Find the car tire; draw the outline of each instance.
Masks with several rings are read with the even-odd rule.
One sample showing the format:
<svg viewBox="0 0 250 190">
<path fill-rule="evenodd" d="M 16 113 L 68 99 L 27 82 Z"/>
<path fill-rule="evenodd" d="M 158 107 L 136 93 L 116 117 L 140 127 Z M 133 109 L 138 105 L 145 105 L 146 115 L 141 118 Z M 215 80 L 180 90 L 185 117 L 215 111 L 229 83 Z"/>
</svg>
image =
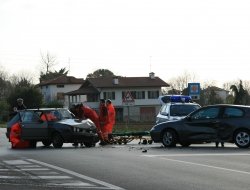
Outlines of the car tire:
<svg viewBox="0 0 250 190">
<path fill-rule="evenodd" d="M 95 145 L 95 143 L 89 142 L 84 142 L 83 145 L 84 143 L 85 147 L 89 147 L 88 148 L 96 146 Z"/>
<path fill-rule="evenodd" d="M 50 140 L 43 140 L 42 143 L 45 147 L 49 147 L 52 143 L 52 141 Z"/>
<path fill-rule="evenodd" d="M 37 144 L 37 141 L 33 140 L 30 141 L 30 146 L 28 147 L 32 148 L 36 148 Z"/>
<path fill-rule="evenodd" d="M 172 130 L 168 130 L 164 131 L 164 132 L 162 136 L 162 142 L 165 147 L 174 147 L 176 146 L 177 138 L 176 132 Z"/>
<path fill-rule="evenodd" d="M 148 139 L 148 144 L 152 144 L 153 142 L 154 141 L 150 139 L 149 141 Z"/>
<path fill-rule="evenodd" d="M 247 130 L 242 129 L 237 131 L 236 132 L 234 136 L 234 143 L 240 148 L 248 148 L 250 145 L 250 132 Z"/>
<path fill-rule="evenodd" d="M 52 139 L 52 143 L 54 148 L 62 148 L 63 144 L 63 139 L 60 134 L 56 133 L 53 137 Z"/>
</svg>

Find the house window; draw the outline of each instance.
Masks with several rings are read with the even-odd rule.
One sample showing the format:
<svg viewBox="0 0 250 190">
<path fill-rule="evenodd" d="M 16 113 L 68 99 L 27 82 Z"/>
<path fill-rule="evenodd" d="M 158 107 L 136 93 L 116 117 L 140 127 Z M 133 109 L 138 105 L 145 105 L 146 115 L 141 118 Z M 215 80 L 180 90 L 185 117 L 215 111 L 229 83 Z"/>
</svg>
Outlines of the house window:
<svg viewBox="0 0 250 190">
<path fill-rule="evenodd" d="M 148 99 L 157 99 L 159 96 L 159 91 L 148 91 Z"/>
<path fill-rule="evenodd" d="M 134 98 L 132 99 L 145 99 L 145 91 L 132 91 L 130 92 L 132 97 Z M 122 98 L 126 97 L 125 96 L 125 93 L 127 93 L 127 91 L 125 92 L 124 90 L 122 93 Z"/>
<path fill-rule="evenodd" d="M 99 98 L 98 94 L 88 94 L 87 97 L 87 102 L 98 102 L 99 100 Z"/>
<path fill-rule="evenodd" d="M 59 85 L 58 83 L 57 88 L 64 88 L 64 85 L 60 84 Z"/>
<path fill-rule="evenodd" d="M 134 99 L 145 99 L 145 91 L 132 91 L 131 94 Z"/>
<path fill-rule="evenodd" d="M 64 100 L 64 94 L 62 93 L 57 93 L 57 100 Z"/>
<path fill-rule="evenodd" d="M 103 92 L 103 96 L 105 100 L 106 99 L 115 100 L 115 92 Z"/>
</svg>

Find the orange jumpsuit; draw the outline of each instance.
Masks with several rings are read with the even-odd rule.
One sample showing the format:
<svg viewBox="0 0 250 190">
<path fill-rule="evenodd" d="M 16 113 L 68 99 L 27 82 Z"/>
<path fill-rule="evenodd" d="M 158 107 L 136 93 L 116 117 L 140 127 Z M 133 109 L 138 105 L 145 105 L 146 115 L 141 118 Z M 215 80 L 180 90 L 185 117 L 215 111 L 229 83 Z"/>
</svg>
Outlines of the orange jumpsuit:
<svg viewBox="0 0 250 190">
<path fill-rule="evenodd" d="M 30 145 L 29 141 L 25 141 L 21 140 L 20 136 L 21 132 L 21 130 L 20 123 L 16 123 L 11 127 L 10 136 L 10 141 L 12 145 L 12 148 L 28 148 Z"/>
<path fill-rule="evenodd" d="M 87 118 L 91 120 L 96 126 L 98 135 L 101 141 L 102 139 L 103 141 L 103 137 L 102 132 L 100 127 L 99 118 L 98 114 L 92 109 L 86 106 L 81 106 L 80 108 L 82 112 L 82 118 Z"/>
<path fill-rule="evenodd" d="M 105 103 L 101 103 L 99 109 L 99 119 L 101 130 L 103 134 L 104 140 L 108 142 L 109 141 L 108 134 L 108 111 L 106 106 Z"/>
<path fill-rule="evenodd" d="M 115 123 L 115 117 L 116 115 L 114 105 L 113 107 L 112 103 L 108 104 L 107 103 L 108 115 L 108 119 L 107 130 L 109 134 L 111 134 L 113 130 L 113 127 Z"/>
<path fill-rule="evenodd" d="M 56 118 L 53 114 L 49 113 L 43 113 L 40 118 L 44 121 L 49 121 L 56 120 Z"/>
</svg>

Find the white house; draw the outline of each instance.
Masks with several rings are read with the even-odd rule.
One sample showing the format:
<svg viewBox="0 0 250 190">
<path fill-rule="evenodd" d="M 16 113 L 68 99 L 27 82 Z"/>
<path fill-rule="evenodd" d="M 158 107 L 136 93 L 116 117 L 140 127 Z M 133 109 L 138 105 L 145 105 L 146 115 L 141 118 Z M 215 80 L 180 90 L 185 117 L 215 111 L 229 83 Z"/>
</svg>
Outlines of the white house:
<svg viewBox="0 0 250 190">
<path fill-rule="evenodd" d="M 226 101 L 226 99 L 229 95 L 229 91 L 225 90 L 215 86 L 210 86 L 205 89 L 204 90 L 204 91 L 207 95 L 211 93 L 212 92 L 214 92 L 217 97 L 223 100 L 224 104 Z"/>
<path fill-rule="evenodd" d="M 161 87 L 169 87 L 169 84 L 168 84 L 158 77 L 154 77 L 154 73 L 150 73 L 149 77 L 113 77 L 91 78 L 86 79 L 79 89 L 66 93 L 65 94 L 65 98 L 68 98 L 69 106 L 73 104 L 79 103 L 83 103 L 97 110 L 98 112 L 99 103 L 100 99 L 110 99 L 115 107 L 116 111 L 116 119 L 122 121 L 127 119 L 137 121 L 153 121 L 160 107 L 159 103 L 158 98 L 162 94 Z M 86 101 L 82 101 L 83 97 L 86 97 Z"/>
<path fill-rule="evenodd" d="M 70 103 L 66 101 L 68 100 L 67 98 L 65 102 L 64 93 L 72 91 L 78 89 L 83 84 L 84 80 L 81 78 L 76 78 L 72 76 L 67 76 L 63 75 L 53 79 L 45 81 L 41 81 L 39 85 L 42 94 L 44 99 L 45 103 L 48 103 L 55 100 L 60 101 L 65 104 L 64 105 L 64 106 L 68 106 L 69 104 Z M 81 99 L 81 101 L 85 101 L 85 99 Z"/>
</svg>

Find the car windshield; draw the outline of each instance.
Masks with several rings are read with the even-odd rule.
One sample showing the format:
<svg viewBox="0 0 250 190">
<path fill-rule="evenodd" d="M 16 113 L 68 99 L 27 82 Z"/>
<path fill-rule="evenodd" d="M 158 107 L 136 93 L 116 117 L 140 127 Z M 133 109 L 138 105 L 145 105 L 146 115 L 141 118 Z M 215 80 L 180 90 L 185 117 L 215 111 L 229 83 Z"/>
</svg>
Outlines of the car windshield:
<svg viewBox="0 0 250 190">
<path fill-rule="evenodd" d="M 43 120 L 53 121 L 57 121 L 67 119 L 72 119 L 73 117 L 70 111 L 66 109 L 51 109 L 53 110 L 48 110 L 40 111 L 40 110 L 36 112 L 40 117 Z"/>
<path fill-rule="evenodd" d="M 172 105 L 170 108 L 170 116 L 185 116 L 194 111 L 198 109 L 200 107 L 197 105 L 190 105 L 184 104 L 186 105 Z"/>
<path fill-rule="evenodd" d="M 73 116 L 69 110 L 65 109 L 61 109 L 59 110 L 55 110 L 59 113 L 56 114 L 60 114 L 60 118 L 59 116 L 60 120 L 67 119 L 72 119 L 73 117 Z"/>
</svg>

